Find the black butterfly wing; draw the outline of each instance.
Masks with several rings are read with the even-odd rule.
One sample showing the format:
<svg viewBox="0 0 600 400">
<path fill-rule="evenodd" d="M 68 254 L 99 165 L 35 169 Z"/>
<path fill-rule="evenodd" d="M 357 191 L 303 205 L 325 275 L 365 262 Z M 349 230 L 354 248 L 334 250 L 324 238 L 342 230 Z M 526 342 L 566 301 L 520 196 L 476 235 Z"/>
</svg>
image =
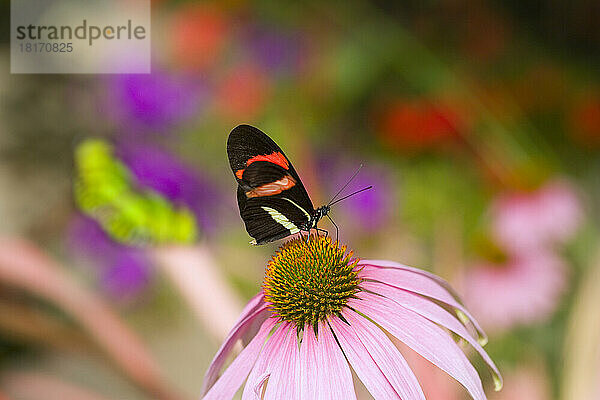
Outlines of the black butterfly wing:
<svg viewBox="0 0 600 400">
<path fill-rule="evenodd" d="M 231 132 L 228 139 L 227 148 L 230 165 L 238 183 L 237 199 L 240 213 L 248 232 L 255 240 L 257 245 L 276 240 L 298 232 L 309 222 L 311 216 L 314 212 L 314 207 L 300 179 L 293 166 L 281 149 L 275 142 L 260 130 L 248 125 L 240 125 Z"/>
<path fill-rule="evenodd" d="M 289 198 L 281 197 L 267 197 L 246 199 L 244 190 L 238 186 L 238 203 L 240 207 L 240 214 L 244 222 L 247 231 L 255 240 L 251 243 L 260 245 L 280 239 L 299 232 L 302 223 L 309 220 L 309 214 L 302 209 L 290 202 Z"/>
</svg>

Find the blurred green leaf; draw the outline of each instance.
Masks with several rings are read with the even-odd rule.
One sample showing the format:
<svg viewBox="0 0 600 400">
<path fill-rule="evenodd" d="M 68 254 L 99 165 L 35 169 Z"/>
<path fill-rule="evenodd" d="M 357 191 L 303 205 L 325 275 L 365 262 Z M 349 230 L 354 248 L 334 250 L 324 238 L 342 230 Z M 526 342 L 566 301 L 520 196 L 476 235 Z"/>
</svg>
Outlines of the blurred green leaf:
<svg viewBox="0 0 600 400">
<path fill-rule="evenodd" d="M 75 158 L 77 173 L 74 189 L 75 202 L 83 212 L 96 220 L 111 237 L 117 241 L 131 245 L 175 243 L 190 243 L 196 240 L 197 230 L 196 222 L 191 211 L 184 207 L 175 207 L 165 198 L 154 191 L 135 187 L 134 180 L 126 166 L 115 158 L 111 146 L 106 142 L 95 139 L 89 139 L 80 144 L 76 150 Z"/>
</svg>

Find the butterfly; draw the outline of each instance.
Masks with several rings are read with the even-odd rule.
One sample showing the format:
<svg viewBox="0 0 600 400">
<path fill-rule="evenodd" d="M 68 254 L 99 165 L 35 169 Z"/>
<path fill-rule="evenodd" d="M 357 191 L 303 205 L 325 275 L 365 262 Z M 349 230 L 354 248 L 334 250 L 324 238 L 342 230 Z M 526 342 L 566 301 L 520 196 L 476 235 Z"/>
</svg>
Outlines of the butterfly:
<svg viewBox="0 0 600 400">
<path fill-rule="evenodd" d="M 251 244 L 262 245 L 301 232 L 309 232 L 313 230 L 328 232 L 317 227 L 318 222 L 327 215 L 337 230 L 337 226 L 328 214 L 332 205 L 354 194 L 372 188 L 367 187 L 335 201 L 334 200 L 350 182 L 345 185 L 328 204 L 315 209 L 311 200 L 299 176 L 288 158 L 277 144 L 272 139 L 259 129 L 249 125 L 239 125 L 232 130 L 227 140 L 227 151 L 230 165 L 238 184 L 237 197 L 240 215 L 250 236 L 254 238 Z"/>
</svg>

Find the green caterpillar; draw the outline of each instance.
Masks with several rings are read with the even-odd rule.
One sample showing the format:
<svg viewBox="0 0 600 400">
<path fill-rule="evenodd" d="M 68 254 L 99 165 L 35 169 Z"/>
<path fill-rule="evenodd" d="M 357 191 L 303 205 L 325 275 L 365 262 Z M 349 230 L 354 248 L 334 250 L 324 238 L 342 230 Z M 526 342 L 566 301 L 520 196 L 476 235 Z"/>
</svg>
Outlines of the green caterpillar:
<svg viewBox="0 0 600 400">
<path fill-rule="evenodd" d="M 88 139 L 80 144 L 75 151 L 76 178 L 74 184 L 74 197 L 77 205 L 83 213 L 95 219 L 114 240 L 129 245 L 137 245 L 177 243 L 190 243 L 196 240 L 197 234 L 196 221 L 191 211 L 185 207 L 176 207 L 160 194 L 152 190 L 138 188 L 129 169 L 114 156 L 112 146 L 104 141 L 96 139 Z"/>
</svg>

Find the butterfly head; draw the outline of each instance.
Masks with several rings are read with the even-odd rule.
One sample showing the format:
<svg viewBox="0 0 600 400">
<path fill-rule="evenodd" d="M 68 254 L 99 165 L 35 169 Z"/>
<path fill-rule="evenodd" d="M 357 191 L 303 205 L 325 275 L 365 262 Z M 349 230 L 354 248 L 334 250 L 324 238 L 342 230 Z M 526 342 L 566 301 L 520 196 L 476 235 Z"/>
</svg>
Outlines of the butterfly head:
<svg viewBox="0 0 600 400">
<path fill-rule="evenodd" d="M 330 206 L 328 205 L 323 205 L 315 210 L 313 218 L 313 219 L 315 226 L 317 222 L 324 217 L 330 212 Z"/>
</svg>

